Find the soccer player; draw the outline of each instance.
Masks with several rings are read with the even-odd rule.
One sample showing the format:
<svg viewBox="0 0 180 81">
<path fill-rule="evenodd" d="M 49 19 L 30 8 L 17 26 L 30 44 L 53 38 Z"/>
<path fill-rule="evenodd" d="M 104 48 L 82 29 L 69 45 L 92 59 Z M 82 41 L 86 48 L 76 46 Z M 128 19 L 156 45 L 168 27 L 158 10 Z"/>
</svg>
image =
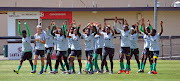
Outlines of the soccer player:
<svg viewBox="0 0 180 81">
<path fill-rule="evenodd" d="M 33 71 L 30 73 L 36 73 L 36 68 L 38 56 L 40 55 L 41 59 L 41 70 L 39 74 L 42 74 L 43 73 L 44 65 L 44 54 L 45 48 L 44 44 L 46 43 L 45 36 L 42 31 L 42 27 L 39 25 L 37 25 L 37 29 L 36 27 L 37 32 L 34 36 L 35 40 L 34 45 L 35 43 L 35 48 L 34 46 L 35 51 L 34 60 Z"/>
<path fill-rule="evenodd" d="M 22 31 L 21 33 L 20 24 L 20 20 L 18 23 L 18 31 L 20 35 L 22 38 L 22 53 L 19 65 L 18 66 L 17 70 L 14 70 L 15 73 L 19 74 L 19 71 L 22 65 L 23 61 L 27 60 L 25 59 L 29 60 L 29 62 L 31 66 L 32 70 L 33 70 L 32 54 L 31 40 L 31 36 L 29 28 L 26 22 L 24 23 L 28 32 L 28 34 L 27 36 L 26 30 L 22 30 Z"/>
<path fill-rule="evenodd" d="M 120 71 L 117 73 L 120 74 L 123 72 L 126 72 L 124 73 L 129 74 L 130 66 L 130 57 L 131 59 L 130 54 L 130 37 L 132 32 L 131 29 L 128 24 L 126 20 L 123 22 L 125 22 L 125 26 L 124 24 L 122 28 L 122 24 L 120 24 L 121 29 L 117 28 L 117 17 L 115 17 L 115 27 L 116 31 L 117 31 L 121 33 L 121 43 L 120 58 Z M 124 54 L 126 56 L 127 64 L 126 65 L 126 69 L 124 69 L 124 62 L 123 64 Z"/>
<path fill-rule="evenodd" d="M 131 52 L 131 58 L 134 54 L 135 57 L 135 61 L 136 60 L 138 67 L 138 71 L 140 69 L 140 65 L 139 56 L 139 50 L 138 41 L 139 33 L 137 31 L 138 27 L 139 26 L 135 24 L 134 26 L 133 24 L 131 28 L 132 32 L 130 39 L 130 42 L 131 46 L 130 44 Z M 139 24 L 138 22 L 137 24 Z"/>
<path fill-rule="evenodd" d="M 103 67 L 106 61 L 106 58 L 109 54 L 109 57 L 111 65 L 111 72 L 108 74 L 113 74 L 113 63 L 114 49 L 114 45 L 113 41 L 114 37 L 114 31 L 112 30 L 110 25 L 107 25 L 105 28 L 105 32 L 100 32 L 99 36 L 100 35 L 104 35 L 104 48 L 103 55 L 103 59 L 101 63 L 101 73 L 103 73 Z M 99 30 L 98 31 L 99 33 Z"/>
<path fill-rule="evenodd" d="M 147 21 L 148 25 L 145 29 L 147 34 L 144 33 L 144 29 L 143 29 L 145 26 L 144 22 L 144 18 L 142 18 L 142 23 L 140 31 L 141 29 L 141 33 L 138 28 L 137 31 L 138 32 L 143 36 L 144 40 L 144 50 L 142 54 L 144 54 L 142 56 L 142 60 L 140 64 L 140 71 L 139 69 L 138 73 L 144 73 L 144 70 L 147 58 L 149 58 L 150 68 L 150 72 L 147 73 L 151 73 L 152 69 L 152 58 L 151 60 L 152 54 L 151 56 L 149 52 L 150 42 L 150 32 L 152 29 L 151 25 L 149 20 Z"/>
<path fill-rule="evenodd" d="M 92 60 L 94 47 L 93 42 L 94 36 L 97 34 L 96 23 L 91 23 L 93 24 L 89 23 L 88 24 L 83 30 L 85 34 L 81 34 L 81 35 L 85 42 L 84 41 L 85 45 L 85 51 L 88 62 L 87 65 L 85 72 L 88 73 L 89 72 L 89 74 L 94 74 L 93 69 L 93 65 Z M 93 33 L 90 32 L 91 28 L 92 29 L 96 31 Z M 89 71 L 89 67 L 90 69 L 91 67 L 91 71 Z"/>
<path fill-rule="evenodd" d="M 50 72 L 52 72 L 52 67 L 51 63 L 52 65 L 51 60 L 53 49 L 53 45 L 54 47 L 53 42 L 53 36 L 51 34 L 50 30 L 50 26 L 48 26 L 47 31 L 48 32 L 44 32 L 45 34 L 45 41 L 46 39 L 45 48 L 47 49 L 45 49 L 47 60 L 44 71 L 45 73 L 49 64 Z"/>
<path fill-rule="evenodd" d="M 70 30 L 72 26 L 69 26 L 68 33 L 67 37 L 69 37 L 71 41 L 71 51 L 70 62 L 70 66 L 69 69 L 71 73 L 71 69 L 73 66 L 75 57 L 77 57 L 79 64 L 79 73 L 77 74 L 82 74 L 82 70 L 81 72 L 82 68 L 81 55 L 81 36 L 79 32 L 79 29 L 81 25 L 80 23 L 77 29 L 76 27 L 74 30 L 74 33 L 72 34 L 70 34 Z"/>
<path fill-rule="evenodd" d="M 55 65 L 54 74 L 56 74 L 58 69 L 59 64 L 60 62 L 61 66 L 63 66 L 62 60 L 61 57 L 63 56 L 64 61 L 66 65 L 67 70 L 67 74 L 71 73 L 69 71 L 69 66 L 67 60 L 68 54 L 67 56 L 68 44 L 68 40 L 65 33 L 65 27 L 60 28 L 58 29 L 59 35 L 58 34 L 54 34 L 53 32 L 54 24 L 53 27 L 51 29 L 51 33 L 54 37 L 57 44 L 57 48 L 56 61 Z M 64 67 L 62 67 L 63 72 L 64 71 L 65 71 Z"/>
<path fill-rule="evenodd" d="M 153 68 L 151 72 L 153 74 L 157 74 L 156 67 L 156 65 L 159 54 L 160 49 L 159 45 L 159 41 L 161 34 L 162 36 L 163 30 L 163 21 L 160 22 L 161 29 L 160 33 L 157 34 L 156 31 L 156 29 L 152 29 L 150 35 L 150 48 L 149 49 L 150 55 L 153 55 Z M 148 34 L 146 31 L 144 32 L 147 34 Z M 144 29 L 145 31 L 145 28 Z"/>
<path fill-rule="evenodd" d="M 97 62 L 98 56 L 99 54 L 100 56 L 101 62 L 102 60 L 102 54 L 104 42 L 104 35 L 103 34 L 101 35 L 96 34 L 94 38 L 94 40 L 95 48 L 94 46 L 95 50 L 94 53 L 95 51 L 94 55 L 94 59 L 93 57 L 95 69 L 94 71 L 97 72 L 95 71 L 100 72 L 99 67 Z M 100 23 L 97 27 L 97 31 L 99 28 L 99 32 L 105 32 L 103 27 L 101 31 L 101 25 Z M 105 65 L 106 71 L 103 73 L 109 72 L 108 66 L 107 65 L 107 61 L 105 61 Z M 103 24 L 106 26 L 106 23 Z"/>
</svg>

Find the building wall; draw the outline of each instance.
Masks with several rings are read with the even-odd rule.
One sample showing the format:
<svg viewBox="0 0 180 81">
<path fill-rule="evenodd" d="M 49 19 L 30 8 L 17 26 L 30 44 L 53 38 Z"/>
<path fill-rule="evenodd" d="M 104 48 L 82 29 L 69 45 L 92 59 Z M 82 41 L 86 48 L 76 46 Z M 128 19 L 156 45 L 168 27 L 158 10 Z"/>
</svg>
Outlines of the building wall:
<svg viewBox="0 0 180 81">
<path fill-rule="evenodd" d="M 93 0 L 83 0 L 79 1 L 81 0 L 0 0 L 0 7 L 60 7 L 58 6 L 65 7 L 86 7 L 83 4 L 83 3 L 88 7 L 93 7 L 93 2 L 92 2 Z M 128 7 L 128 5 L 131 7 L 146 7 L 148 5 L 150 7 L 152 7 L 154 4 L 154 0 L 94 0 L 94 5 L 98 7 Z M 164 6 L 169 7 L 170 7 L 170 5 L 176 0 L 157 0 L 159 1 L 161 6 L 164 7 Z M 82 1 L 84 2 L 82 3 L 81 1 Z"/>
</svg>

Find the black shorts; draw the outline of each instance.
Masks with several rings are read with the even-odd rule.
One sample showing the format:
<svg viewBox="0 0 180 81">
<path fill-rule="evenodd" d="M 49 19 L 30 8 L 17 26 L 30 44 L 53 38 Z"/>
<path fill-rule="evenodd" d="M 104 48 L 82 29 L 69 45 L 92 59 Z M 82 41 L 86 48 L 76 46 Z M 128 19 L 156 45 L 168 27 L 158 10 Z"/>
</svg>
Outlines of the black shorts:
<svg viewBox="0 0 180 81">
<path fill-rule="evenodd" d="M 71 48 L 68 48 L 68 55 L 71 54 Z"/>
<path fill-rule="evenodd" d="M 134 56 L 139 56 L 139 49 L 138 48 L 136 49 L 131 49 L 131 55 L 132 57 L 134 53 Z"/>
<path fill-rule="evenodd" d="M 149 54 L 149 48 L 146 48 L 144 49 L 142 54 L 150 55 Z"/>
<path fill-rule="evenodd" d="M 79 59 L 81 59 L 81 50 L 71 50 L 71 57 L 75 58 L 76 57 Z"/>
<path fill-rule="evenodd" d="M 155 58 L 158 59 L 159 53 L 159 51 L 149 51 L 151 56 L 151 59 Z"/>
<path fill-rule="evenodd" d="M 97 48 L 99 49 L 95 49 L 95 54 L 99 54 L 102 55 L 102 48 Z"/>
<path fill-rule="evenodd" d="M 130 47 L 121 47 L 120 53 L 123 54 L 131 55 L 130 54 Z"/>
<path fill-rule="evenodd" d="M 93 50 L 87 50 L 89 51 L 85 51 L 86 55 L 86 57 L 93 57 Z"/>
<path fill-rule="evenodd" d="M 52 54 L 53 50 L 53 47 L 50 47 L 45 49 L 46 54 Z"/>
<path fill-rule="evenodd" d="M 44 52 L 46 51 L 42 50 L 35 50 L 35 55 L 39 55 L 38 56 L 40 55 L 40 57 L 44 57 Z"/>
<path fill-rule="evenodd" d="M 113 57 L 114 55 L 114 48 L 112 48 L 104 47 L 103 56 L 103 57 L 107 57 L 108 54 L 110 56 L 108 57 Z"/>
<path fill-rule="evenodd" d="M 26 60 L 32 60 L 32 52 L 23 52 L 22 51 L 21 60 L 25 61 Z"/>
<path fill-rule="evenodd" d="M 57 57 L 63 57 L 61 56 L 65 57 L 68 57 L 67 51 L 57 51 L 56 56 Z"/>
</svg>

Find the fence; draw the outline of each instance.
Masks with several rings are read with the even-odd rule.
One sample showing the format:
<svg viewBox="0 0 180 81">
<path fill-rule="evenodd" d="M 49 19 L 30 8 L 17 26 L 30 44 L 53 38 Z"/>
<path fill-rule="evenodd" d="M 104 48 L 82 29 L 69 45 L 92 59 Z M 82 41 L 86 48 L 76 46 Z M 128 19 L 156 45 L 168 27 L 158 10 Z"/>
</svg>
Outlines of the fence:
<svg viewBox="0 0 180 81">
<path fill-rule="evenodd" d="M 180 57 L 180 36 L 161 36 L 160 41 L 160 53 L 159 58 L 164 58 L 171 59 L 176 57 Z M 119 59 L 120 43 L 121 39 L 120 41 L 120 36 L 115 36 L 114 40 L 115 50 L 115 54 L 114 59 L 117 59 L 115 60 Z M 4 39 L 7 40 L 8 38 L 8 41 L 6 42 L 11 43 L 21 43 L 21 39 L 20 41 L 21 38 L 17 36 L 10 36 L 6 37 L 0 37 L 0 40 Z M 138 42 L 139 43 L 140 57 L 141 58 L 142 53 L 144 44 L 144 40 L 142 36 L 140 36 Z M 82 47 L 82 59 L 86 59 L 85 55 L 84 46 L 84 41 L 83 39 L 81 43 Z M 32 37 L 33 39 L 33 36 Z"/>
</svg>

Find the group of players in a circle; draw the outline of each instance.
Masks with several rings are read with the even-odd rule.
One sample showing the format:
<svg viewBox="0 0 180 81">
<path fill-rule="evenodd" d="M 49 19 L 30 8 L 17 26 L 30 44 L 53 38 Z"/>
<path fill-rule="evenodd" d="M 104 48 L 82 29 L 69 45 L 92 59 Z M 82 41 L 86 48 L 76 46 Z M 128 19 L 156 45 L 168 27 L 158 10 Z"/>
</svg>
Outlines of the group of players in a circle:
<svg viewBox="0 0 180 81">
<path fill-rule="evenodd" d="M 25 29 L 24 31 L 23 29 L 21 33 L 20 20 L 18 23 L 18 31 L 20 35 L 22 38 L 22 54 L 18 68 L 14 72 L 18 74 L 24 60 L 29 60 L 30 64 L 32 68 L 32 72 L 30 73 L 36 73 L 36 69 L 38 56 L 42 57 L 41 58 L 41 70 L 39 74 L 46 72 L 48 65 L 50 69 L 50 73 L 54 73 L 54 74 L 58 73 L 58 68 L 60 63 L 62 73 L 67 74 L 75 74 L 76 72 L 74 66 L 74 61 L 76 56 L 79 64 L 79 73 L 77 74 L 82 74 L 81 49 L 82 51 L 81 44 L 81 38 L 84 39 L 85 49 L 85 54 L 87 58 L 87 64 L 85 70 L 82 70 L 88 74 L 94 74 L 95 72 L 100 73 L 104 73 L 109 72 L 109 70 L 107 64 L 106 58 L 109 54 L 109 58 L 111 66 L 110 73 L 108 74 L 113 74 L 113 64 L 114 48 L 113 39 L 116 31 L 120 32 L 121 36 L 121 46 L 119 58 L 120 58 L 120 69 L 118 73 L 119 74 L 124 73 L 129 74 L 129 71 L 131 71 L 130 64 L 130 60 L 132 56 L 133 55 L 134 55 L 137 62 L 138 69 L 138 73 L 144 73 L 144 70 L 147 58 L 149 58 L 150 68 L 149 74 L 157 74 L 156 68 L 156 64 L 158 57 L 160 49 L 159 46 L 159 41 L 160 37 L 163 32 L 163 22 L 161 21 L 160 23 L 161 29 L 160 33 L 156 33 L 156 29 L 153 29 L 151 25 L 149 20 L 147 20 L 148 27 L 147 25 L 145 28 L 144 18 L 142 18 L 142 24 L 140 25 L 139 22 L 131 26 L 127 23 L 127 20 L 124 20 L 124 24 L 123 25 L 120 21 L 119 22 L 117 17 L 115 17 L 114 27 L 114 31 L 112 28 L 110 24 L 108 24 L 104 23 L 104 27 L 102 29 L 101 24 L 100 24 L 96 22 L 89 22 L 83 29 L 84 34 L 79 32 L 81 25 L 82 24 L 76 25 L 76 23 L 74 19 L 69 25 L 68 32 L 66 28 L 67 26 L 67 21 L 64 22 L 62 27 L 58 27 L 56 26 L 54 21 L 51 22 L 51 28 L 49 25 L 46 31 L 42 30 L 41 24 L 37 26 L 36 31 L 37 29 L 37 32 L 34 36 L 35 41 L 34 44 L 35 44 L 34 51 L 35 52 L 34 59 L 34 64 L 32 61 L 32 48 L 30 44 L 31 44 L 31 35 L 28 26 L 26 22 L 24 23 L 27 29 L 27 33 Z M 142 53 L 142 60 L 140 64 L 139 58 L 139 54 L 138 39 L 140 33 L 143 36 L 144 40 L 144 50 Z M 52 70 L 51 57 L 53 49 L 56 51 L 56 61 L 54 69 L 54 71 Z M 97 60 L 98 59 L 98 55 L 100 55 L 101 61 L 101 68 L 99 68 Z M 47 61 L 45 67 L 44 66 L 44 55 L 46 55 L 47 59 Z M 125 66 L 124 68 L 124 63 L 123 61 L 125 55 L 127 62 Z M 105 66 L 106 70 L 104 72 L 103 68 L 105 64 Z M 117 27 L 117 23 L 119 23 L 120 27 L 120 28 Z M 63 57 L 64 62 L 63 64 L 62 59 Z M 95 69 L 92 69 L 94 65 Z M 65 67 L 66 65 L 66 69 L 65 71 Z"/>
</svg>

